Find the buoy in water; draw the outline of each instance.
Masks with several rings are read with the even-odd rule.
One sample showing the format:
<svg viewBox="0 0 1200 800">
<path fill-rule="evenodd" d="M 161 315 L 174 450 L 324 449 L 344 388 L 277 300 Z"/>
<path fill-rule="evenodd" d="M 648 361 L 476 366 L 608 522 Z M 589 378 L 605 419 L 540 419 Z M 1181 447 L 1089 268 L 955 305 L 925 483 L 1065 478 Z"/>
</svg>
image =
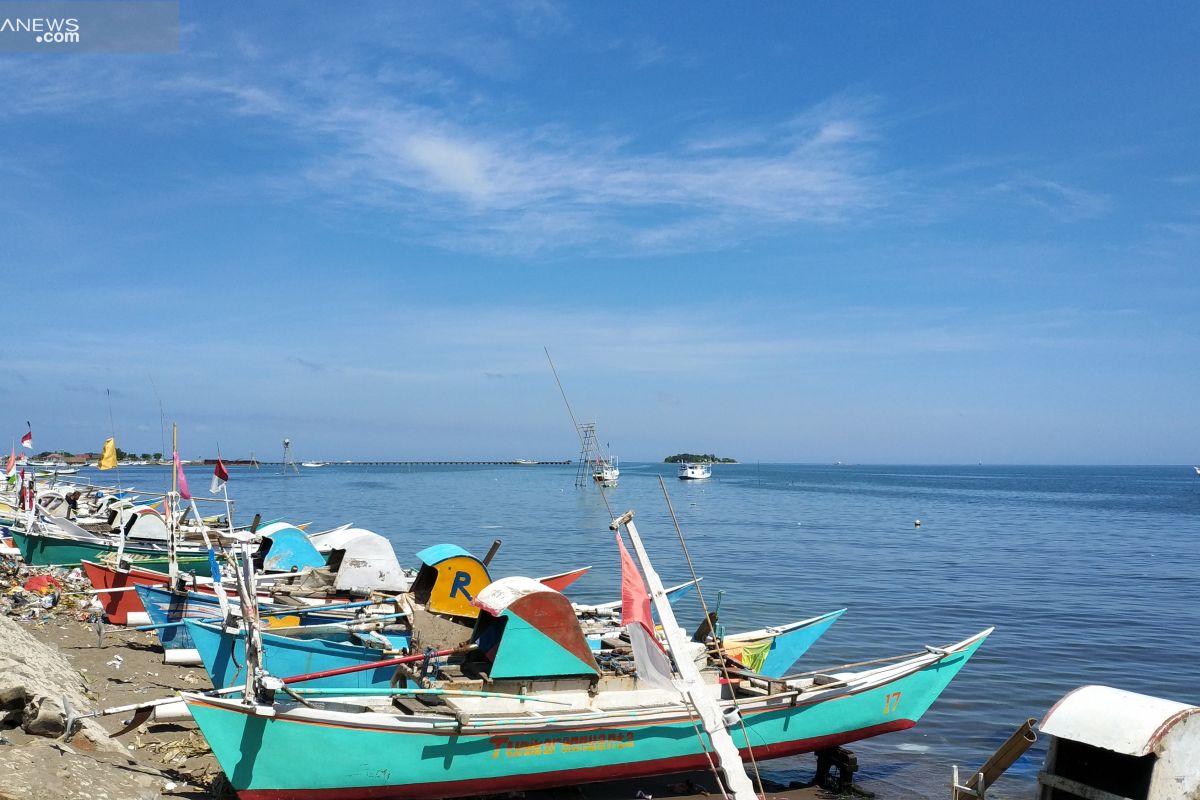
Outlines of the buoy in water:
<svg viewBox="0 0 1200 800">
<path fill-rule="evenodd" d="M 918 518 L 917 520 L 914 520 L 914 527 L 916 528 L 920 528 L 921 526 L 921 522 Z"/>
</svg>

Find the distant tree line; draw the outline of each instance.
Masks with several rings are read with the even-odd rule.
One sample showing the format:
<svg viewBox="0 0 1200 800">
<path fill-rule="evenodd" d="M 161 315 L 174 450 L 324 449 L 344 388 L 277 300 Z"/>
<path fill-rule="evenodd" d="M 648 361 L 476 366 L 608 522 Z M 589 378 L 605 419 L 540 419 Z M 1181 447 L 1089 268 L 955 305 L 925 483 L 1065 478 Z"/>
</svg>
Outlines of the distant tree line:
<svg viewBox="0 0 1200 800">
<path fill-rule="evenodd" d="M 161 453 L 146 453 L 138 454 L 125 451 L 117 446 L 116 451 L 119 460 L 141 460 L 145 461 L 154 460 L 159 460 L 163 457 Z M 59 457 L 64 458 L 77 455 L 66 451 L 42 451 L 32 458 L 43 460 L 55 457 Z M 99 458 L 100 454 L 89 452 L 81 454 L 90 458 Z"/>
<path fill-rule="evenodd" d="M 694 463 L 738 463 L 734 458 L 719 458 L 713 454 L 701 454 L 681 453 L 666 457 L 663 463 L 679 463 L 683 462 Z"/>
</svg>

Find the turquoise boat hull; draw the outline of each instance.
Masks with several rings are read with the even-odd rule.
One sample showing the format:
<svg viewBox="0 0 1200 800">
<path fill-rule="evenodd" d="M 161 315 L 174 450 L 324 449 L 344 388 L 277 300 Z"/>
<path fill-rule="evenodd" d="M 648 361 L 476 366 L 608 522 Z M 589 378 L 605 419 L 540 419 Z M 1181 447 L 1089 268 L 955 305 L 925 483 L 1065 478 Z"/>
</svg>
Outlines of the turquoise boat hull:
<svg viewBox="0 0 1200 800">
<path fill-rule="evenodd" d="M 26 564 L 33 566 L 49 566 L 78 567 L 83 560 L 103 563 L 106 555 L 115 554 L 118 548 L 115 543 L 90 542 L 74 539 L 26 533 L 15 529 L 7 529 Z M 146 559 L 163 559 L 167 556 L 166 547 L 156 548 L 126 544 L 123 555 L 133 563 L 139 564 Z M 180 549 L 180 555 L 197 556 L 203 554 L 194 548 Z"/>
<path fill-rule="evenodd" d="M 261 635 L 264 666 L 269 673 L 280 678 L 376 662 L 386 658 L 382 650 L 354 644 L 348 640 L 308 639 L 274 635 L 264 631 Z M 215 689 L 245 683 L 245 635 L 243 630 L 235 634 L 223 631 L 218 626 L 187 619 L 184 624 Z M 325 688 L 387 689 L 396 671 L 395 665 L 304 682 L 304 687 Z M 409 646 L 409 637 L 390 635 L 395 649 Z"/>
<path fill-rule="evenodd" d="M 410 800 L 495 794 L 707 768 L 711 744 L 700 735 L 681 703 L 653 713 L 613 712 L 581 719 L 555 715 L 551 706 L 544 716 L 493 720 L 444 718 L 440 726 L 423 717 L 372 712 L 352 713 L 349 706 L 310 709 L 282 703 L 262 714 L 238 701 L 187 694 L 183 697 L 240 800 L 377 800 L 384 797 Z M 865 672 L 853 688 L 821 688 L 738 701 L 745 728 L 735 724 L 729 730 L 744 759 L 762 760 L 821 750 L 914 726 L 987 636 L 986 632 L 952 647 L 943 657 L 925 656 L 889 672 L 887 668 Z"/>
</svg>

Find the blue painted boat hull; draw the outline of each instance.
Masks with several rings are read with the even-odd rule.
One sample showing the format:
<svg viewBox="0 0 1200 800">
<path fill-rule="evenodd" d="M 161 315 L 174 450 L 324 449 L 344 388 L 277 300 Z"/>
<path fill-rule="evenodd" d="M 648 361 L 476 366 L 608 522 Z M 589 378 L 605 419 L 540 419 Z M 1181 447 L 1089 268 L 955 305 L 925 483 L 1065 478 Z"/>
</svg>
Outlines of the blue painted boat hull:
<svg viewBox="0 0 1200 800">
<path fill-rule="evenodd" d="M 263 647 L 263 663 L 268 672 L 277 677 L 286 677 L 374 662 L 387 658 L 381 650 L 354 644 L 323 639 L 303 639 L 273 635 L 263 631 L 261 635 Z M 187 618 L 185 626 L 215 689 L 245 683 L 245 635 L 241 630 L 235 634 L 216 625 Z M 305 687 L 387 689 L 397 667 L 389 667 L 364 670 L 303 683 Z M 398 648 L 408 646 L 408 638 L 401 636 L 388 636 Z"/>
</svg>

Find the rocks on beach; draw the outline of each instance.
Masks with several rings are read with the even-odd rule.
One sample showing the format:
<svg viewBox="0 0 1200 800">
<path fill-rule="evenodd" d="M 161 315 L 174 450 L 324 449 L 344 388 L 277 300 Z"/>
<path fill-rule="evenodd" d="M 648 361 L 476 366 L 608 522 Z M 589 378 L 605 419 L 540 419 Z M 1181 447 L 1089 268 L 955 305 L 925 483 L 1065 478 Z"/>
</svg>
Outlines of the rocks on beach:
<svg viewBox="0 0 1200 800">
<path fill-rule="evenodd" d="M 51 797 L 63 800 L 153 800 L 164 797 L 206 797 L 207 793 L 187 793 L 178 775 L 164 773 L 162 764 L 151 763 L 146 751 L 153 753 L 153 744 L 142 741 L 127 744 L 113 737 L 95 718 L 79 720 L 71 737 L 64 738 L 66 722 L 64 701 L 80 712 L 89 712 L 108 700 L 105 690 L 116 681 L 131 683 L 134 676 L 113 678 L 114 669 L 103 665 L 113 654 L 96 646 L 89 622 L 96 616 L 88 596 L 66 594 L 89 588 L 88 581 L 76 572 L 19 566 L 9 563 L 0 564 L 0 765 L 0 800 L 31 800 Z M 98 692 L 78 666 L 85 661 L 91 669 L 90 679 L 104 684 Z M 161 686 L 144 699 L 171 694 L 171 687 Z"/>
</svg>

